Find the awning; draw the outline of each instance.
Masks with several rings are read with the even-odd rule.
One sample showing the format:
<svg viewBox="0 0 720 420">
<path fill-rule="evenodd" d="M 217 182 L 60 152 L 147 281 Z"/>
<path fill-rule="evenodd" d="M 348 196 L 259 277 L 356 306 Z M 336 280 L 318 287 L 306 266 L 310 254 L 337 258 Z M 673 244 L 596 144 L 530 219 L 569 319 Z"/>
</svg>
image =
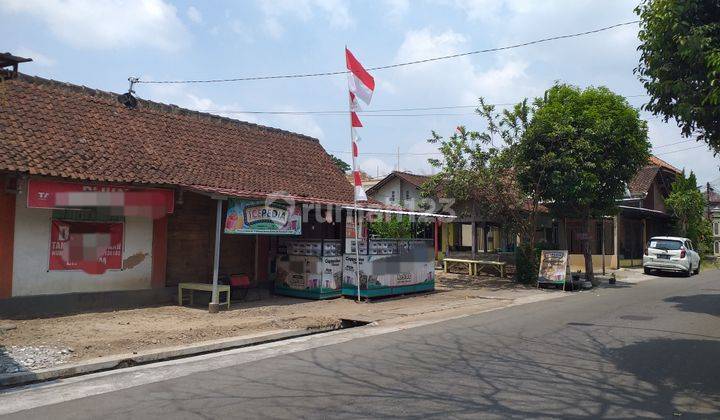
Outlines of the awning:
<svg viewBox="0 0 720 420">
<path fill-rule="evenodd" d="M 397 214 L 415 216 L 420 217 L 443 218 L 453 219 L 457 216 L 450 215 L 431 213 L 419 212 L 404 210 L 384 209 L 378 208 L 358 207 L 356 208 L 352 206 L 343 206 L 343 209 L 352 210 L 356 210 L 366 212 L 384 213 L 393 214 Z"/>
<path fill-rule="evenodd" d="M 620 209 L 620 213 L 627 216 L 644 217 L 648 217 L 666 220 L 671 218 L 671 216 L 664 212 L 657 210 L 638 207 L 620 205 L 618 208 Z"/>
<path fill-rule="evenodd" d="M 151 188 L 141 188 L 123 185 L 67 182 L 32 178 L 28 180 L 27 203 L 28 208 L 63 209 L 108 208 L 113 213 L 125 216 L 137 216 L 159 218 L 174 211 L 174 190 Z"/>
</svg>

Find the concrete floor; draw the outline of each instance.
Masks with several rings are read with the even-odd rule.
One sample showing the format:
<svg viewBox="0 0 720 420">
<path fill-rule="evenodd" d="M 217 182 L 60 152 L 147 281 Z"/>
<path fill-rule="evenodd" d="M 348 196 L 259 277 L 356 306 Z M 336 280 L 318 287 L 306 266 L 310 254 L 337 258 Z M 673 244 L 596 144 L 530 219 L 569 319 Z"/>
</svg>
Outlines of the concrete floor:
<svg viewBox="0 0 720 420">
<path fill-rule="evenodd" d="M 707 271 L 691 278 L 667 277 L 574 294 L 569 297 L 522 305 L 457 319 L 414 326 L 352 329 L 274 345 L 83 377 L 0 394 L 0 412 L 17 411 L 8 418 L 251 418 L 465 417 L 470 418 L 583 417 L 720 417 L 720 271 Z"/>
</svg>

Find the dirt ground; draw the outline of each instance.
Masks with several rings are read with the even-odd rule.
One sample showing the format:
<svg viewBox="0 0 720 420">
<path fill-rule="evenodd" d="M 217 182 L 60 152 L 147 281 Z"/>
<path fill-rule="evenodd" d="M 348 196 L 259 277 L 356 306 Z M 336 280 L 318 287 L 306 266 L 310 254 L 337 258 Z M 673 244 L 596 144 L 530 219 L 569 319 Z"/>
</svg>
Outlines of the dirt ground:
<svg viewBox="0 0 720 420">
<path fill-rule="evenodd" d="M 436 292 L 402 297 L 376 300 L 371 303 L 357 303 L 349 299 L 341 298 L 324 301 L 313 301 L 282 297 L 273 297 L 259 301 L 233 304 L 230 310 L 210 315 L 204 307 L 163 306 L 119 311 L 86 313 L 68 316 L 26 320 L 0 320 L 0 325 L 12 325 L 17 327 L 0 333 L 0 348 L 45 347 L 70 349 L 62 363 L 70 363 L 86 359 L 117 354 L 125 354 L 156 348 L 181 345 L 278 329 L 309 329 L 339 325 L 341 318 L 373 321 L 441 310 L 466 304 L 471 299 L 488 299 L 511 300 L 519 294 L 538 293 L 535 289 L 515 284 L 508 280 L 490 276 L 473 277 L 456 274 L 444 274 L 439 272 L 436 284 Z"/>
</svg>

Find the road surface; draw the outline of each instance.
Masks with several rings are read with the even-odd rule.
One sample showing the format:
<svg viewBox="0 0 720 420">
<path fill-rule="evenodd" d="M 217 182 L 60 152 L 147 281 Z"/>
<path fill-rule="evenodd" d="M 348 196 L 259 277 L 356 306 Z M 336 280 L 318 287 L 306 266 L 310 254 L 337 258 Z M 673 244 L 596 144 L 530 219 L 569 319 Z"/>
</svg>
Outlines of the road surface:
<svg viewBox="0 0 720 420">
<path fill-rule="evenodd" d="M 315 336 L 295 345 L 275 344 L 265 349 L 237 351 L 174 362 L 164 367 L 139 367 L 0 394 L 0 411 L 16 411 L 7 418 L 37 419 L 124 418 L 250 418 L 463 417 L 468 418 L 583 417 L 720 417 L 720 271 L 707 271 L 691 278 L 667 277 L 574 294 L 569 297 L 508 308 L 463 318 L 380 334 L 371 327 L 341 331 L 325 337 Z"/>
</svg>

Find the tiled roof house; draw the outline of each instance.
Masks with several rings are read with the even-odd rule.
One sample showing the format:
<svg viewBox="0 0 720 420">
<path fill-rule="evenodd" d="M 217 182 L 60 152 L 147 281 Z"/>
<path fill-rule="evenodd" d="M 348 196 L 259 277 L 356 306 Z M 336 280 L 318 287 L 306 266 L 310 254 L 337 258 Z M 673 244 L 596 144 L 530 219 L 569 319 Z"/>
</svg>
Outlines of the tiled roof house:
<svg viewBox="0 0 720 420">
<path fill-rule="evenodd" d="M 299 134 L 140 99 L 137 109 L 129 109 L 118 103 L 116 94 L 20 74 L 17 79 L 5 81 L 0 116 L 0 170 L 72 179 L 177 186 L 244 197 L 264 197 L 268 194 L 283 192 L 305 202 L 320 202 L 351 203 L 353 191 L 317 139 Z"/>
<path fill-rule="evenodd" d="M 329 204 L 351 205 L 354 191 L 316 138 L 141 99 L 134 110 L 119 103 L 117 94 L 7 71 L 0 83 L 0 314 L 5 298 L 82 293 L 168 290 L 179 282 L 209 282 L 213 279 L 214 250 L 220 249 L 219 271 L 226 274 L 245 273 L 255 281 L 268 282 L 270 256 L 278 248 L 276 236 L 244 234 L 221 234 L 221 247 L 214 246 L 219 216 L 224 219 L 228 198 L 263 201 L 268 195 L 279 195 L 317 210 L 328 224 L 320 226 L 314 216 L 302 224 L 302 237 L 341 239 L 344 234 L 344 221 L 330 215 Z M 122 191 L 117 195 L 127 200 L 138 194 L 161 194 L 171 198 L 161 215 L 143 218 L 129 213 L 107 213 L 115 205 L 58 208 L 58 194 L 50 206 L 35 205 L 35 201 L 55 193 L 30 188 L 41 184 L 61 190 L 62 197 L 69 197 L 77 190 L 98 192 L 97 197 L 108 191 Z M 100 274 L 66 265 L 59 268 L 53 266 L 54 259 L 68 258 L 55 245 L 68 238 L 61 229 L 81 227 L 97 237 L 117 241 L 117 250 Z M 128 203 L 119 205 L 126 212 Z"/>
</svg>

